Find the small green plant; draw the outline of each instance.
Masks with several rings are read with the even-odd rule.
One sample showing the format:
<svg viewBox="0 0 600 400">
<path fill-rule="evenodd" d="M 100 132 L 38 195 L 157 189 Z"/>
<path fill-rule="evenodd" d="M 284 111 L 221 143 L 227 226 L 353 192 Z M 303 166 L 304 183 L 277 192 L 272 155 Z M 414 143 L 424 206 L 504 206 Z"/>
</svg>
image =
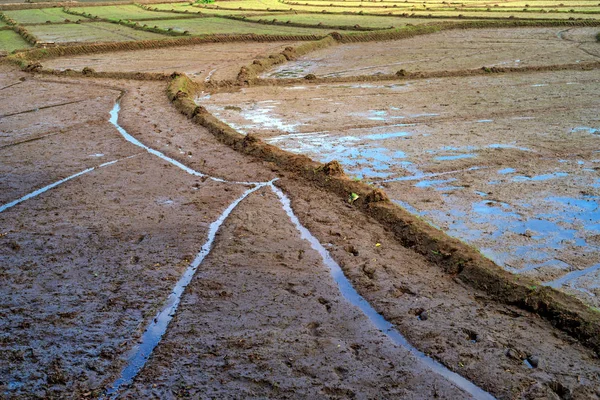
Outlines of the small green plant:
<svg viewBox="0 0 600 400">
<path fill-rule="evenodd" d="M 196 0 L 196 4 L 211 4 L 215 2 L 215 0 Z"/>
</svg>

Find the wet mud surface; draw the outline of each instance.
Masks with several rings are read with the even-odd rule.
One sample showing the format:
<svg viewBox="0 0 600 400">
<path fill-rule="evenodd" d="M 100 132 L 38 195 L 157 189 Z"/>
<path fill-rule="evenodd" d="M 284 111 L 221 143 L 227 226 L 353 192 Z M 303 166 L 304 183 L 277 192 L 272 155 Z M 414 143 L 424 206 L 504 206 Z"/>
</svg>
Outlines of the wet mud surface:
<svg viewBox="0 0 600 400">
<path fill-rule="evenodd" d="M 2 119 L 5 148 L 0 149 L 1 166 L 11 173 L 0 183 L 5 202 L 83 170 L 116 160 L 0 212 L 0 302 L 0 393 L 7 398 L 34 397 L 96 398 L 118 379 L 130 353 L 204 243 L 211 224 L 249 188 L 188 173 L 173 162 L 222 180 L 264 182 L 279 177 L 277 184 L 291 198 L 294 213 L 338 263 L 358 292 L 418 349 L 498 398 L 598 398 L 600 375 L 597 356 L 538 317 L 518 309 L 495 304 L 483 294 L 461 284 L 407 248 L 401 247 L 383 228 L 331 194 L 324 193 L 268 164 L 238 154 L 177 112 L 167 100 L 164 83 L 55 78 L 55 83 L 34 78 L 40 86 L 57 84 L 41 96 L 33 91 L 19 91 L 12 95 L 20 101 L 9 104 L 3 114 L 23 111 L 26 104 L 53 104 L 64 99 L 83 102 L 64 105 L 51 125 L 41 110 L 24 114 L 21 120 Z M 263 397 L 372 398 L 466 398 L 470 397 L 376 330 L 364 315 L 342 297 L 322 258 L 300 235 L 273 192 L 267 186 L 251 194 L 238 205 L 217 232 L 215 243 L 191 280 L 175 316 L 140 376 L 118 398 L 174 398 L 184 396 L 215 398 Z M 107 118 L 119 93 L 115 88 L 125 91 L 117 123 L 140 142 L 164 154 L 163 159 L 125 140 Z M 0 82 L 16 82 L 21 74 L 2 69 Z M 263 87 L 302 97 L 306 90 Z M 283 134 L 277 125 L 262 135 L 274 139 Z M 344 123 L 363 121 L 365 116 L 346 117 Z M 364 129 L 383 124 L 373 119 Z M 433 166 L 416 165 L 424 171 L 434 171 Z M 20 144 L 15 142 L 38 137 L 45 138 Z M 58 129 L 66 132 L 45 137 Z M 324 87 L 334 98 L 336 91 Z M 91 158 L 85 153 L 105 155 Z"/>
<path fill-rule="evenodd" d="M 246 43 L 220 43 L 170 48 L 147 50 L 66 57 L 45 61 L 44 66 L 50 68 L 63 70 L 68 68 L 78 70 L 89 67 L 97 71 L 142 72 L 158 72 L 171 73 L 175 71 L 185 73 L 193 79 L 203 81 L 207 79 L 222 80 L 235 79 L 241 67 L 251 63 L 254 59 L 281 52 L 288 46 L 295 46 L 298 42 L 273 42 L 261 43 L 250 42 Z"/>
<path fill-rule="evenodd" d="M 442 399 L 468 396 L 441 379 L 434 377 L 403 349 L 396 348 L 379 332 L 374 329 L 360 312 L 352 307 L 341 297 L 317 253 L 300 237 L 270 190 L 264 189 L 243 202 L 232 215 L 219 235 L 213 252 L 202 266 L 186 294 L 180 311 L 160 348 L 130 391 L 124 392 L 124 396 L 139 397 L 174 398 L 178 396 L 202 396 L 210 398 L 369 397 L 379 393 L 387 397 L 432 398 L 436 392 Z"/>
<path fill-rule="evenodd" d="M 203 102 L 214 114 L 242 132 L 255 134 L 286 150 L 307 155 L 324 162 L 339 160 L 348 174 L 381 187 L 400 205 L 458 238 L 476 246 L 486 255 L 511 272 L 521 273 L 574 294 L 593 305 L 597 305 L 599 249 L 599 157 L 597 72 L 560 72 L 423 80 L 381 84 L 359 83 L 355 84 L 315 85 L 242 89 L 239 93 L 218 93 Z M 575 275 L 563 282 L 555 281 L 573 271 L 586 271 L 582 277 Z"/>
<path fill-rule="evenodd" d="M 541 66 L 582 62 L 597 61 L 600 56 L 600 45 L 595 38 L 598 28 L 574 28 L 559 27 L 555 28 L 485 29 L 453 30 L 396 41 L 387 41 L 376 43 L 360 43 L 332 47 L 314 52 L 264 73 L 264 77 L 288 78 L 303 77 L 308 74 L 327 77 L 388 74 L 393 74 L 402 69 L 409 72 L 424 72 L 450 70 L 475 69 L 483 67 L 514 67 Z"/>
</svg>

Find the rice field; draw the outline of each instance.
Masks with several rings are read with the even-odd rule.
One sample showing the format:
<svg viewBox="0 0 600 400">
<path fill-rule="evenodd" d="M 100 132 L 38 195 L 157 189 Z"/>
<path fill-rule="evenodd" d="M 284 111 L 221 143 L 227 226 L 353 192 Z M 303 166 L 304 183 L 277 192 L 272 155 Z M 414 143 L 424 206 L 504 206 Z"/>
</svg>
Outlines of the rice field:
<svg viewBox="0 0 600 400">
<path fill-rule="evenodd" d="M 76 24 L 46 25 L 37 25 L 28 27 L 28 30 L 41 41 L 46 42 L 62 43 L 71 42 L 117 42 L 139 40 L 148 40 L 165 38 L 165 36 L 155 33 L 137 30 L 120 25 L 104 22 L 92 22 L 94 23 Z"/>
<path fill-rule="evenodd" d="M 250 33 L 259 34 L 284 35 L 325 35 L 329 33 L 328 29 L 292 27 L 273 25 L 266 25 L 249 22 L 231 20 L 222 18 L 208 17 L 209 18 L 188 19 L 166 20 L 152 21 L 148 26 L 155 26 L 162 29 L 172 29 L 173 31 L 182 32 L 187 31 L 193 35 L 226 34 L 246 34 Z"/>
<path fill-rule="evenodd" d="M 67 20 L 73 21 L 87 18 L 72 15 L 64 12 L 62 8 L 44 8 L 42 9 L 17 10 L 3 11 L 5 15 L 20 24 L 40 24 L 48 22 L 56 23 L 57 22 L 63 22 Z"/>
<path fill-rule="evenodd" d="M 404 26 L 410 24 L 416 25 L 418 24 L 433 23 L 440 22 L 429 19 L 403 18 L 399 17 L 359 16 L 350 15 L 311 14 L 278 14 L 267 16 L 263 15 L 247 17 L 247 19 L 253 21 L 265 21 L 288 22 L 311 25 L 317 25 L 353 27 L 358 26 L 364 28 L 374 28 L 381 29 Z"/>
<path fill-rule="evenodd" d="M 348 1 L 338 1 L 334 2 L 316 0 L 304 1 L 284 0 L 280 2 L 273 0 L 249 0 L 247 1 L 217 1 L 204 7 L 215 9 L 234 9 L 238 8 L 254 10 L 288 10 L 307 13 L 362 14 L 406 14 L 411 16 L 436 17 L 512 18 L 542 19 L 589 18 L 597 18 L 600 14 L 600 8 L 597 2 L 589 1 L 566 3 L 552 3 L 545 0 L 538 3 L 525 1 L 515 2 L 501 2 L 495 3 L 476 1 L 471 2 L 451 3 L 444 1 L 410 2 L 390 1 L 372 1 L 368 2 Z"/>
<path fill-rule="evenodd" d="M 17 49 L 22 49 L 30 47 L 29 43 L 24 40 L 20 35 L 11 30 L 0 30 L 0 52 L 10 52 Z"/>
<path fill-rule="evenodd" d="M 117 5 L 115 6 L 78 7 L 72 9 L 73 12 L 90 14 L 99 18 L 112 19 L 134 20 L 138 20 L 160 18 L 176 18 L 181 17 L 181 14 L 149 11 L 134 5 Z"/>
</svg>

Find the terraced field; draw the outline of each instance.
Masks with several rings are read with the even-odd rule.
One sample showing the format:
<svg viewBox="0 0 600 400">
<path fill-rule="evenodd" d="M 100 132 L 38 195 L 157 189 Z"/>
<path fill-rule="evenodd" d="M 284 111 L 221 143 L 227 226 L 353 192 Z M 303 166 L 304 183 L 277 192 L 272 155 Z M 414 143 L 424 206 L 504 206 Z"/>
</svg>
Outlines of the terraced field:
<svg viewBox="0 0 600 400">
<path fill-rule="evenodd" d="M 56 43 L 67 42 L 113 42 L 160 39 L 165 37 L 156 33 L 143 31 L 105 22 L 92 22 L 94 23 L 76 24 L 46 25 L 37 25 L 28 27 L 29 31 L 42 42 L 52 42 Z"/>
<path fill-rule="evenodd" d="M 31 45 L 23 39 L 20 35 L 11 30 L 0 30 L 0 52 L 10 52 L 17 49 L 27 49 Z"/>
<path fill-rule="evenodd" d="M 312 28 L 276 26 L 268 26 L 241 21 L 235 21 L 219 18 L 210 17 L 208 18 L 185 19 L 152 21 L 149 25 L 158 27 L 162 29 L 170 29 L 179 32 L 188 32 L 193 35 L 226 34 L 248 34 L 246 33 L 277 35 L 326 35 L 330 31 L 316 27 Z"/>
<path fill-rule="evenodd" d="M 0 399 L 53 398 L 485 399 L 600 399 L 600 20 L 600 5 L 589 0 L 463 1 L 234 0 L 203 4 L 69 3 L 69 9 L 33 3 L 7 5 L 0 0 L 0 265 Z"/>
<path fill-rule="evenodd" d="M 159 13 L 148 11 L 140 7 L 133 5 L 120 5 L 116 6 L 90 7 L 76 7 L 69 10 L 75 13 L 81 13 L 90 14 L 95 17 L 109 19 L 135 20 L 139 20 L 161 18 L 168 18 L 179 17 L 180 15 L 173 13 Z"/>
<path fill-rule="evenodd" d="M 13 19 L 19 24 L 40 24 L 49 22 L 54 23 L 56 22 L 75 21 L 80 19 L 85 20 L 86 18 L 74 16 L 66 13 L 60 8 L 45 8 L 41 9 L 5 11 L 3 13 L 9 18 Z"/>
</svg>

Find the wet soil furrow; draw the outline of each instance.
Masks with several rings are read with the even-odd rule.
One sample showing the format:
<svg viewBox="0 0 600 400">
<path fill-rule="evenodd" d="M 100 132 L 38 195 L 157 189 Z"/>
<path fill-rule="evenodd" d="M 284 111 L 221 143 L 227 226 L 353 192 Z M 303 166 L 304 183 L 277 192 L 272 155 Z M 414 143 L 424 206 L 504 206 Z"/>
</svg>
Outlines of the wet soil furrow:
<svg viewBox="0 0 600 400">
<path fill-rule="evenodd" d="M 36 190 L 20 198 L 6 204 L 0 206 L 0 212 L 5 211 L 25 201 L 40 195 L 60 185 L 78 177 L 86 174 L 98 169 L 106 167 L 117 163 L 124 160 L 129 159 L 137 155 L 133 155 L 122 159 L 115 160 L 101 164 L 96 167 L 92 167 L 79 172 L 55 182 L 42 188 Z"/>
</svg>

